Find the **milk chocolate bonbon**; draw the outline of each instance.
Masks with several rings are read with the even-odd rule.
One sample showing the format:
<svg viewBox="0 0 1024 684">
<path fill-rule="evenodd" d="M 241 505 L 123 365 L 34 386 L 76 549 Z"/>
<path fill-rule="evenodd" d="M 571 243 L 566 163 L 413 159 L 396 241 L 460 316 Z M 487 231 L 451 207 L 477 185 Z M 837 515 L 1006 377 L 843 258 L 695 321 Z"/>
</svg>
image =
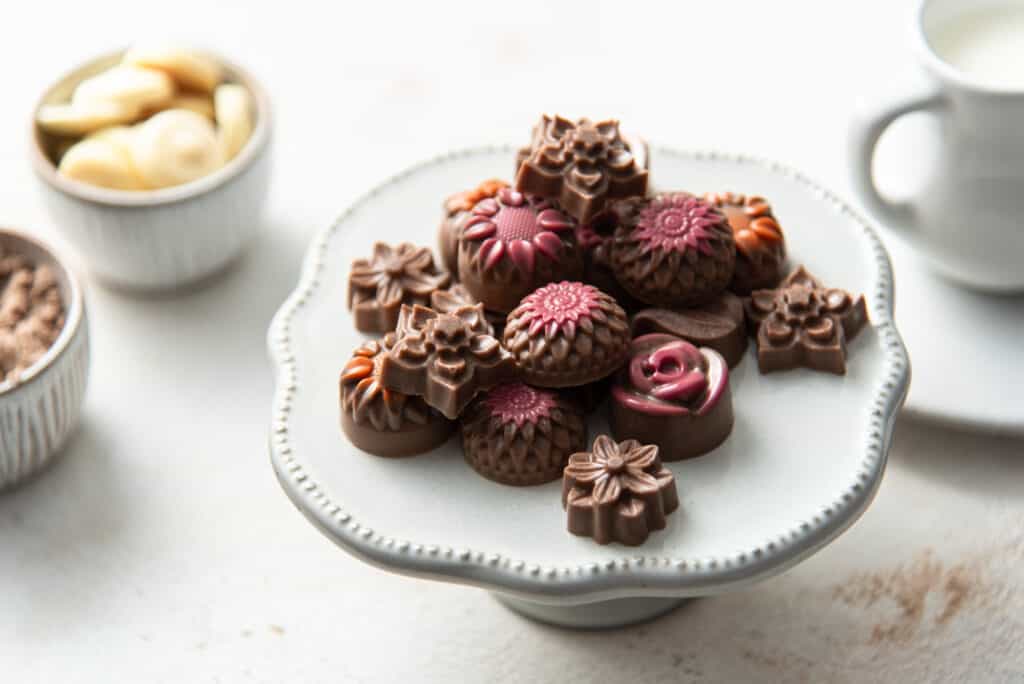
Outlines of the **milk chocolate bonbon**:
<svg viewBox="0 0 1024 684">
<path fill-rule="evenodd" d="M 617 374 L 613 384 L 610 423 L 613 435 L 618 439 L 634 439 L 659 446 L 662 458 L 668 462 L 700 456 L 718 446 L 731 432 L 734 420 L 732 407 L 728 368 L 723 357 L 712 349 L 698 347 L 671 335 L 654 333 L 636 338 L 631 344 L 628 364 Z"/>
<path fill-rule="evenodd" d="M 348 306 L 352 310 L 356 328 L 362 332 L 385 333 L 395 329 L 402 305 L 409 304 L 429 305 L 432 292 L 448 286 L 450 275 L 436 268 L 431 251 L 425 247 L 417 247 L 409 243 L 404 243 L 394 246 L 379 242 L 374 245 L 373 254 L 369 259 L 357 259 L 352 264 L 349 277 Z"/>
<path fill-rule="evenodd" d="M 722 211 L 732 228 L 737 252 L 735 270 L 730 286 L 733 292 L 746 296 L 754 289 L 774 288 L 783 277 L 786 257 L 785 240 L 781 229 L 768 202 L 763 197 L 725 192 L 721 193 L 707 193 L 704 198 Z"/>
<path fill-rule="evenodd" d="M 443 207 L 444 213 L 438 231 L 438 245 L 442 258 L 442 262 L 446 269 L 456 277 L 458 273 L 458 244 L 463 225 L 468 218 L 474 206 L 479 202 L 485 199 L 492 198 L 503 188 L 508 187 L 509 183 L 496 179 L 491 179 L 482 182 L 474 189 L 460 192 L 450 196 L 446 200 Z"/>
</svg>

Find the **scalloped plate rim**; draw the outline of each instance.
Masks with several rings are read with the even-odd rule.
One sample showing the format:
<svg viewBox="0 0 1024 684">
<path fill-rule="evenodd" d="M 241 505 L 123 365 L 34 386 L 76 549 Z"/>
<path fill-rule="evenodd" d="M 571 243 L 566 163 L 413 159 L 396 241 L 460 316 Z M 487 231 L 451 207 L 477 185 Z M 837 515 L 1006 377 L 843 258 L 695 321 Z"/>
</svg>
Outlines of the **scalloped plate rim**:
<svg viewBox="0 0 1024 684">
<path fill-rule="evenodd" d="M 292 452 L 288 436 L 288 418 L 292 397 L 296 391 L 288 323 L 293 313 L 314 293 L 323 264 L 320 258 L 329 241 L 353 211 L 391 185 L 411 175 L 459 157 L 515 150 L 511 145 L 490 145 L 457 150 L 417 163 L 378 184 L 354 201 L 336 220 L 317 234 L 306 252 L 298 285 L 278 310 L 269 327 L 267 343 L 276 378 L 269 449 L 275 476 L 291 501 L 315 527 L 347 552 L 376 567 L 405 575 L 465 584 L 536 602 L 569 605 L 629 597 L 681 597 L 713 594 L 754 583 L 786 570 L 831 542 L 858 519 L 873 500 L 884 473 L 896 416 L 908 393 L 911 371 L 910 359 L 893 319 L 893 279 L 890 258 L 875 228 L 836 195 L 789 166 L 759 157 L 715 151 L 684 151 L 658 146 L 657 153 L 682 157 L 693 161 L 716 160 L 755 165 L 780 173 L 811 189 L 838 212 L 860 226 L 878 262 L 879 280 L 874 283 L 878 304 L 872 310 L 872 323 L 885 350 L 885 381 L 875 394 L 861 479 L 809 521 L 757 547 L 731 557 L 703 559 L 678 559 L 643 556 L 643 547 L 624 547 L 621 558 L 559 568 L 545 567 L 487 552 L 395 539 L 360 523 L 329 497 L 308 474 Z"/>
</svg>

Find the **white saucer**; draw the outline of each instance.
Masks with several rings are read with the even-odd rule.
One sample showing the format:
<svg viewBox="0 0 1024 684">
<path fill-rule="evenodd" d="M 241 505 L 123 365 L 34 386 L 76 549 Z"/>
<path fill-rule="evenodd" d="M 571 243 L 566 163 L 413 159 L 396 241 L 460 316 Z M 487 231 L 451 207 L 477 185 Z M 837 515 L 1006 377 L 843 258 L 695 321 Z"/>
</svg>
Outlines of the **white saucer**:
<svg viewBox="0 0 1024 684">
<path fill-rule="evenodd" d="M 338 372 L 363 336 L 355 331 L 345 305 L 345 283 L 351 259 L 369 253 L 374 240 L 433 244 L 441 197 L 486 178 L 507 175 L 513 155 L 511 148 L 487 148 L 451 154 L 416 166 L 372 190 L 313 242 L 299 286 L 275 317 L 268 336 L 276 373 L 270 460 L 286 493 L 315 526 L 347 551 L 388 571 L 473 585 L 497 592 L 506 604 L 536 619 L 572 626 L 612 626 L 648 618 L 674 606 L 680 598 L 730 590 L 780 572 L 833 540 L 868 507 L 884 471 L 894 420 L 909 384 L 909 361 L 891 316 L 892 278 L 886 252 L 872 229 L 834 196 L 793 171 L 771 163 L 731 156 L 657 151 L 653 166 L 660 187 L 755 192 L 769 197 L 785 223 L 793 264 L 803 263 L 826 284 L 866 295 L 871 323 L 851 344 L 847 376 L 836 376 L 803 369 L 761 376 L 751 352 L 731 374 L 736 426 L 724 445 L 704 457 L 669 465 L 677 479 L 682 508 L 641 547 L 602 546 L 566 533 L 558 482 L 526 489 L 501 486 L 479 476 L 464 463 L 456 440 L 429 454 L 400 460 L 371 457 L 352 446 L 340 432 L 338 412 Z M 603 429 L 603 419 L 590 423 L 591 439 Z"/>
<path fill-rule="evenodd" d="M 887 231 L 885 235 L 896 273 L 896 317 L 913 361 L 914 379 L 905 407 L 908 413 L 955 424 L 971 429 L 1024 435 L 1024 296 L 996 296 L 965 290 L 936 275 L 927 265 L 901 238 Z"/>
</svg>

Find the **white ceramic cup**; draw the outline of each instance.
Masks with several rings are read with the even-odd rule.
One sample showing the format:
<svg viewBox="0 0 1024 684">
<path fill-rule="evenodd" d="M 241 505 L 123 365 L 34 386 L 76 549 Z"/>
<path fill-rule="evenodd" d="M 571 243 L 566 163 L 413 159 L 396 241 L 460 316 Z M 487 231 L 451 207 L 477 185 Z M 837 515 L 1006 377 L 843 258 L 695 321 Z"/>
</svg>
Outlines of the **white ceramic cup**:
<svg viewBox="0 0 1024 684">
<path fill-rule="evenodd" d="M 942 59 L 934 48 L 937 33 L 957 29 L 979 12 L 1005 10 L 1009 0 L 924 0 L 917 6 L 913 28 L 918 58 L 926 78 L 898 93 L 879 98 L 859 111 L 851 126 L 850 151 L 854 187 L 862 202 L 888 226 L 903 233 L 939 273 L 960 284 L 977 289 L 996 292 L 1024 291 L 1024 120 L 1024 87 L 1012 88 L 964 73 Z M 921 110 L 938 118 L 942 134 L 935 165 L 919 197 L 897 202 L 882 196 L 873 180 L 872 163 L 876 144 L 887 127 L 900 116 Z"/>
</svg>

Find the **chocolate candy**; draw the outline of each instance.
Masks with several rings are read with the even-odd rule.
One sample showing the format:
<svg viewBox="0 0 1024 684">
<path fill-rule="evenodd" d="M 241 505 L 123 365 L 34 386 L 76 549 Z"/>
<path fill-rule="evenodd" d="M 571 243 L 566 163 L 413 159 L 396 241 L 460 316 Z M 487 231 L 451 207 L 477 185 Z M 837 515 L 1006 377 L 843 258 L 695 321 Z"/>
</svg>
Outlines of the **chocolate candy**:
<svg viewBox="0 0 1024 684">
<path fill-rule="evenodd" d="M 635 338 L 631 343 L 629 363 L 616 376 L 612 389 L 611 430 L 616 439 L 637 439 L 645 443 L 659 445 L 663 460 L 674 461 L 699 456 L 718 446 L 730 433 L 734 423 L 727 363 L 719 353 L 709 348 L 700 348 L 671 335 L 656 333 Z"/>
<path fill-rule="evenodd" d="M 735 269 L 730 289 L 739 295 L 747 295 L 755 289 L 774 288 L 784 275 L 786 251 L 783 234 L 768 202 L 763 197 L 726 193 L 707 193 L 704 198 L 724 213 L 732 229 L 737 253 Z"/>
<path fill-rule="evenodd" d="M 655 306 L 673 308 L 697 306 L 709 301 L 727 286 L 733 275 L 735 255 L 732 231 L 722 214 L 710 204 L 688 193 L 679 192 L 659 195 L 651 199 L 633 216 L 626 217 L 615 232 L 611 252 L 611 265 L 615 276 L 628 292 L 642 301 Z"/>
<path fill-rule="evenodd" d="M 628 323 L 624 311 L 610 296 L 591 286 L 578 282 L 565 281 L 547 285 L 529 294 L 507 318 L 503 341 L 518 363 L 524 380 L 530 384 L 546 387 L 572 387 L 596 381 L 614 372 L 624 362 L 629 343 Z"/>
<path fill-rule="evenodd" d="M 429 305 L 431 293 L 448 285 L 450 276 L 436 268 L 432 254 L 428 248 L 415 246 L 409 243 L 402 243 L 395 247 L 379 242 L 374 245 L 373 256 L 369 259 L 357 259 L 352 264 L 349 277 L 348 306 L 353 312 L 356 328 L 363 332 L 385 333 L 394 330 L 397 323 L 401 306 L 409 304 Z"/>
<path fill-rule="evenodd" d="M 489 310 L 506 313 L 516 306 L 523 296 L 544 284 L 565 278 L 578 278 L 582 273 L 583 264 L 581 255 L 576 247 L 574 232 L 575 222 L 545 200 L 506 188 L 499 191 L 495 197 L 477 203 L 465 224 L 459 244 L 459 276 L 466 289 Z"/>
<path fill-rule="evenodd" d="M 642 544 L 652 531 L 666 528 L 667 516 L 678 508 L 679 504 L 673 473 L 662 465 L 657 445 L 644 445 L 632 439 L 617 443 L 606 435 L 599 435 L 589 453 L 572 454 L 564 471 L 562 501 L 567 513 L 568 531 L 575 535 L 592 537 L 599 545 L 614 541 L 631 546 Z"/>
<path fill-rule="evenodd" d="M 381 381 L 381 363 L 386 354 L 395 344 L 395 334 L 389 333 L 380 341 L 370 341 L 357 348 L 341 373 L 340 384 L 341 424 L 343 430 L 354 445 L 372 454 L 388 457 L 406 456 L 425 452 L 443 444 L 454 430 L 455 424 L 427 405 L 421 397 L 410 396 L 384 388 Z"/>
<path fill-rule="evenodd" d="M 492 335 L 481 305 L 461 307 L 449 313 L 440 313 L 425 307 L 403 305 L 396 330 L 397 341 L 382 361 L 380 377 L 384 386 L 390 390 L 423 397 L 427 404 L 435 408 L 448 418 L 455 419 L 477 393 L 516 377 L 516 364 L 512 357 Z"/>
<path fill-rule="evenodd" d="M 438 290 L 432 293 L 430 307 L 440 313 L 450 313 L 456 309 L 465 306 L 473 306 L 480 303 L 461 283 L 457 283 L 444 290 Z M 491 335 L 499 339 L 504 328 L 506 315 L 485 310 L 485 317 L 491 328 Z"/>
<path fill-rule="evenodd" d="M 646 194 L 649 172 L 638 164 L 632 152 L 620 134 L 618 122 L 613 120 L 594 122 L 584 118 L 574 122 L 560 116 L 550 117 L 545 115 L 535 127 L 528 155 L 517 169 L 515 189 L 554 200 L 569 214 L 584 223 L 589 222 L 610 200 Z"/>
<path fill-rule="evenodd" d="M 632 335 L 637 336 L 653 333 L 663 333 L 670 334 L 685 340 L 696 346 L 712 348 L 723 356 L 730 368 L 735 367 L 742 359 L 748 345 L 743 301 L 727 290 L 710 302 L 696 308 L 679 310 L 659 309 L 646 309 L 635 314 L 632 320 Z"/>
<path fill-rule="evenodd" d="M 846 345 L 866 325 L 868 318 L 864 296 L 855 298 L 843 290 L 822 287 L 817 279 L 800 266 L 783 281 L 777 290 L 755 290 L 747 302 L 746 311 L 748 322 L 757 337 L 759 370 L 763 373 L 800 367 L 845 375 Z"/>
<path fill-rule="evenodd" d="M 579 406 L 553 390 L 534 388 L 519 382 L 497 386 L 475 400 L 467 409 L 462 419 L 463 450 L 466 462 L 484 477 L 504 484 L 520 486 L 535 485 L 559 479 L 570 455 L 586 447 L 586 430 L 584 416 Z"/>
<path fill-rule="evenodd" d="M 610 258 L 614 231 L 627 217 L 634 216 L 645 203 L 642 197 L 615 201 L 586 224 L 579 224 L 576 229 L 576 239 L 584 255 L 584 267 L 583 282 L 593 285 L 615 298 L 628 313 L 643 308 L 644 304 L 631 295 L 620 285 L 613 272 Z"/>
<path fill-rule="evenodd" d="M 496 179 L 492 179 L 481 182 L 475 189 L 460 192 L 452 195 L 446 199 L 443 209 L 444 213 L 438 232 L 438 245 L 442 258 L 442 262 L 447 270 L 455 276 L 458 272 L 458 241 L 461 235 L 462 228 L 474 206 L 483 199 L 492 198 L 503 188 L 508 187 L 509 183 Z"/>
</svg>

